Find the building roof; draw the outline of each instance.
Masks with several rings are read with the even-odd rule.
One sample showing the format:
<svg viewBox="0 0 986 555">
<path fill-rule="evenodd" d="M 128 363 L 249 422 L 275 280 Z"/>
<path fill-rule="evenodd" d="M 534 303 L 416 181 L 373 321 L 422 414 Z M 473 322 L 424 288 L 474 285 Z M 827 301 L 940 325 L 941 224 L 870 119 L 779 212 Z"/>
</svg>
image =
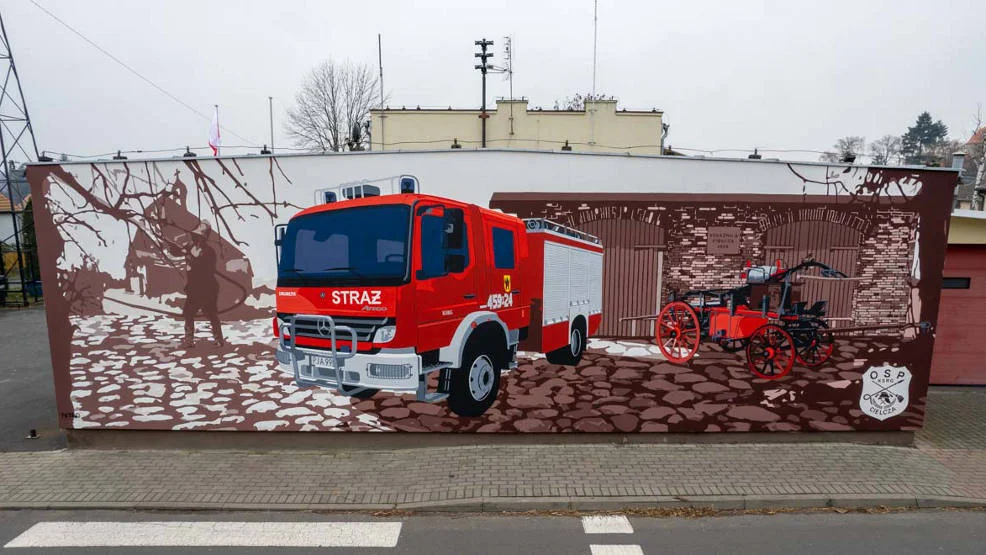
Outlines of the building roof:
<svg viewBox="0 0 986 555">
<path fill-rule="evenodd" d="M 962 218 L 978 220 L 986 220 L 986 211 L 973 210 L 965 209 L 957 209 L 952 211 L 951 218 Z"/>
<path fill-rule="evenodd" d="M 0 200 L 0 211 L 10 211 L 10 197 L 13 196 L 13 203 L 18 210 L 22 210 L 31 193 L 29 184 L 26 178 L 26 169 L 23 165 L 17 169 L 12 165 L 8 173 L 10 178 L 9 183 L 9 196 L 6 180 L 0 180 L 0 194 L 3 200 Z"/>
<path fill-rule="evenodd" d="M 482 110 L 475 108 L 429 107 L 423 108 L 419 106 L 412 107 L 402 106 L 398 108 L 387 106 L 383 108 L 371 108 L 371 113 L 391 112 L 413 113 L 417 112 L 426 113 L 472 113 L 479 114 Z M 540 107 L 526 107 L 527 113 L 548 114 L 564 114 L 585 113 L 585 109 L 581 110 L 547 109 Z M 654 108 L 647 110 L 628 110 L 624 108 L 615 110 L 617 114 L 638 114 L 663 115 L 664 111 Z M 497 99 L 495 104 L 522 104 L 527 105 L 527 99 Z M 617 100 L 590 100 L 586 103 L 611 104 L 615 105 Z M 487 112 L 495 112 L 498 108 L 492 107 L 487 109 Z"/>
<path fill-rule="evenodd" d="M 11 212 L 11 203 L 8 197 L 4 194 L 0 192 L 0 213 L 7 213 Z M 28 194 L 17 203 L 15 208 L 17 212 L 23 211 L 32 195 Z"/>
<path fill-rule="evenodd" d="M 686 163 L 700 165 L 711 163 L 742 163 L 747 164 L 791 166 L 811 166 L 829 168 L 867 167 L 910 171 L 924 173 L 957 173 L 958 169 L 950 167 L 930 167 L 922 165 L 884 166 L 858 163 L 832 163 L 828 162 L 783 160 L 776 158 L 767 158 L 755 160 L 740 157 L 686 156 L 663 156 L 655 154 L 629 154 L 625 152 L 562 152 L 555 150 L 547 150 L 511 148 L 464 148 L 457 152 L 464 153 L 488 153 L 489 157 L 501 154 L 536 156 L 548 158 L 559 157 L 584 158 L 601 157 L 646 160 L 673 160 L 677 163 Z M 283 159 L 304 158 L 357 157 L 405 157 L 423 155 L 446 155 L 451 151 L 447 148 L 414 151 L 386 150 L 331 152 L 300 152 L 272 155 L 242 154 L 214 156 L 200 156 L 191 160 L 199 162 L 215 160 Z M 119 164 L 134 163 L 134 160 L 124 161 L 116 161 L 109 159 L 58 161 L 28 163 L 29 167 L 59 166 L 66 167 L 89 166 L 95 163 L 104 164 Z M 178 157 L 140 158 L 139 163 L 152 162 L 171 162 L 188 163 L 189 159 Z"/>
<path fill-rule="evenodd" d="M 974 176 L 967 175 L 963 175 L 958 184 L 955 191 L 955 198 L 961 201 L 972 201 L 976 187 L 975 186 L 975 180 Z"/>
<path fill-rule="evenodd" d="M 977 144 L 983 142 L 986 137 L 986 126 L 980 128 L 975 132 L 973 134 L 966 144 L 968 145 Z"/>
</svg>

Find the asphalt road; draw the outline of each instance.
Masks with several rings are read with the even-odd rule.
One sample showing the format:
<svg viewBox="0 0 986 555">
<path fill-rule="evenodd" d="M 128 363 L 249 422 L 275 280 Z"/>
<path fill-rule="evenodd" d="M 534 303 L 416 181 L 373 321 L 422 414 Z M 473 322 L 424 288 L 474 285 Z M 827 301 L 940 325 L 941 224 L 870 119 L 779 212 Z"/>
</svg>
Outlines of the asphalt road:
<svg viewBox="0 0 986 555">
<path fill-rule="evenodd" d="M 776 554 L 805 553 L 837 553 L 873 555 L 944 552 L 953 553 L 982 553 L 986 535 L 986 512 L 928 511 L 883 514 L 829 513 L 710 517 L 689 519 L 629 517 L 630 533 L 587 533 L 579 517 L 489 516 L 417 516 L 382 518 L 353 514 L 265 513 L 151 513 L 92 511 L 9 511 L 0 513 L 0 545 L 31 540 L 44 542 L 46 535 L 29 531 L 41 521 L 82 522 L 78 534 L 60 536 L 93 539 L 93 531 L 106 526 L 93 523 L 119 522 L 120 531 L 134 530 L 134 522 L 165 521 L 173 524 L 157 528 L 178 536 L 193 529 L 214 526 L 203 522 L 242 522 L 247 524 L 224 525 L 242 532 L 242 538 L 256 538 L 252 530 L 270 522 L 313 530 L 326 523 L 374 523 L 394 533 L 392 547 L 277 547 L 278 543 L 260 547 L 112 547 L 110 542 L 87 548 L 7 547 L 2 551 L 45 554 L 118 552 L 155 554 L 202 553 L 327 553 L 460 555 L 474 553 L 565 555 L 577 554 L 742 553 Z M 360 538 L 386 542 L 388 538 L 356 534 L 338 536 L 346 541 Z M 305 535 L 296 531 L 294 537 Z"/>
<path fill-rule="evenodd" d="M 40 306 L 27 309 L 0 311 L 0 451 L 18 451 L 56 449 L 64 446 L 64 437 L 58 427 L 49 347 L 44 308 Z M 39 435 L 38 439 L 31 440 L 25 439 L 30 429 L 36 429 Z"/>
</svg>

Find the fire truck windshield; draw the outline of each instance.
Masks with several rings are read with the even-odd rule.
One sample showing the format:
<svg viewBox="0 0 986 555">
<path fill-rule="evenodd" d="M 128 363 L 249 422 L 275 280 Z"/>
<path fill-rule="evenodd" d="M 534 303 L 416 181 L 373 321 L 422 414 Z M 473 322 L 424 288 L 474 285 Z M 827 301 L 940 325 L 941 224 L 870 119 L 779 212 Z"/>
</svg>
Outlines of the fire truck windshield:
<svg viewBox="0 0 986 555">
<path fill-rule="evenodd" d="M 324 211 L 297 217 L 289 222 L 281 244 L 281 253 L 278 275 L 278 286 L 289 287 L 351 285 L 396 285 L 407 281 L 408 242 L 410 215 L 410 207 L 406 205 L 378 205 Z"/>
</svg>

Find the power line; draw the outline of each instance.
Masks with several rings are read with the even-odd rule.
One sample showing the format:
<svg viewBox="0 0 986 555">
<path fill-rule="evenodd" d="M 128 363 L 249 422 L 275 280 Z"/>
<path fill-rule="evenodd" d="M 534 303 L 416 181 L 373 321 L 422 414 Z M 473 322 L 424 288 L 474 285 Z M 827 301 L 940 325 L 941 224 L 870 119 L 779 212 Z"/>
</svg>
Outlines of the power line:
<svg viewBox="0 0 986 555">
<path fill-rule="evenodd" d="M 176 102 L 201 117 L 211 122 L 212 118 L 192 106 L 154 82 L 83 34 L 79 31 L 47 9 L 42 6 L 35 0 L 30 0 L 33 5 L 99 51 L 111 59 L 134 75 Z M 227 132 L 244 141 L 253 142 L 228 128 Z"/>
</svg>

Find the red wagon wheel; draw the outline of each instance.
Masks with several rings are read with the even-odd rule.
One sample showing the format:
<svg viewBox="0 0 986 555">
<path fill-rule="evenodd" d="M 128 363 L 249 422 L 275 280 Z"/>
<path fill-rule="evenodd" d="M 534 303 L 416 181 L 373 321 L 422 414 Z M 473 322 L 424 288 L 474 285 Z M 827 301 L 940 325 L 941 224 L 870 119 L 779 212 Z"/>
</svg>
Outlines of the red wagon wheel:
<svg viewBox="0 0 986 555">
<path fill-rule="evenodd" d="M 748 366 L 755 375 L 761 378 L 770 380 L 779 379 L 789 373 L 797 357 L 791 335 L 781 327 L 773 324 L 765 324 L 755 330 L 749 339 L 747 347 L 747 358 Z"/>
<path fill-rule="evenodd" d="M 675 301 L 666 305 L 658 315 L 656 330 L 656 338 L 659 349 L 668 361 L 679 364 L 686 362 L 692 358 L 697 352 L 701 335 L 698 316 L 692 306 L 680 301 Z"/>
</svg>

